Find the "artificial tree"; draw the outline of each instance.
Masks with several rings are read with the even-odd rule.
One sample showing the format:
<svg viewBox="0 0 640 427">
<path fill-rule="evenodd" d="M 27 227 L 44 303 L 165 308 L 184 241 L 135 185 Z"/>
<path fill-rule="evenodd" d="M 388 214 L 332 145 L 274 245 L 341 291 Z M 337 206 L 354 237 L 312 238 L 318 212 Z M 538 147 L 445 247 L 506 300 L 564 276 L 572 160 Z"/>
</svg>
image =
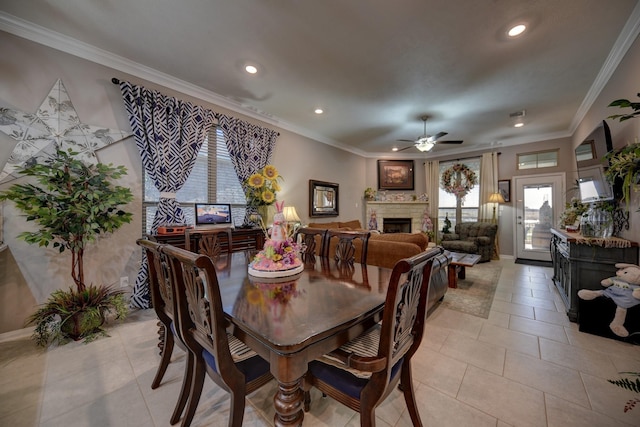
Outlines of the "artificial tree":
<svg viewBox="0 0 640 427">
<path fill-rule="evenodd" d="M 127 312 L 123 292 L 104 285 L 96 286 L 85 285 L 84 255 L 87 245 L 102 235 L 114 231 L 132 219 L 132 214 L 124 211 L 119 207 L 130 202 L 133 197 L 130 189 L 112 183 L 126 174 L 126 167 L 100 163 L 87 165 L 75 158 L 77 152 L 57 150 L 55 154 L 43 163 L 35 163 L 20 171 L 21 175 L 34 178 L 37 183 L 16 184 L 0 194 L 0 200 L 11 200 L 26 216 L 26 220 L 35 222 L 38 226 L 37 231 L 24 231 L 17 237 L 31 244 L 47 247 L 51 244 L 61 253 L 68 249 L 71 253 L 71 275 L 75 285 L 67 291 L 58 290 L 52 293 L 48 301 L 28 318 L 28 323 L 36 324 L 34 338 L 38 344 L 43 346 L 51 342 L 62 342 L 66 339 L 92 339 L 99 333 L 104 333 L 101 327 L 107 312 L 115 311 L 116 317 L 123 318 Z"/>
</svg>

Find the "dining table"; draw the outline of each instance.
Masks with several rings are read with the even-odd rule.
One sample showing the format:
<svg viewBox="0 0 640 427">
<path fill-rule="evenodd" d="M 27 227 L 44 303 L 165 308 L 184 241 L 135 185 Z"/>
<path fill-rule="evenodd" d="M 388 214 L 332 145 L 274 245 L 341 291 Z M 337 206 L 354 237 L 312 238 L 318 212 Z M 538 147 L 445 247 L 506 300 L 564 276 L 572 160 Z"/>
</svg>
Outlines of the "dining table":
<svg viewBox="0 0 640 427">
<path fill-rule="evenodd" d="M 368 330 L 381 320 L 391 269 L 358 263 L 340 264 L 331 259 L 316 256 L 306 260 L 302 271 L 294 275 L 277 278 L 260 278 L 249 274 L 248 266 L 256 252 L 251 250 L 222 255 L 215 259 L 216 271 L 225 315 L 230 323 L 229 330 L 270 364 L 270 370 L 278 385 L 274 400 L 274 425 L 279 426 L 301 426 L 304 416 L 303 406 L 304 394 L 301 383 L 311 361 L 335 349 Z"/>
</svg>

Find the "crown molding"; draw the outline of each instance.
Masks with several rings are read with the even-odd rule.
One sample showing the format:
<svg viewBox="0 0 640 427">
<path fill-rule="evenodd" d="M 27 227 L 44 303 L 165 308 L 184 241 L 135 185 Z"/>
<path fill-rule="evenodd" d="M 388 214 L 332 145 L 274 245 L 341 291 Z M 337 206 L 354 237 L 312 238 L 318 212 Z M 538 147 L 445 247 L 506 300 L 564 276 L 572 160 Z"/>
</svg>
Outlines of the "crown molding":
<svg viewBox="0 0 640 427">
<path fill-rule="evenodd" d="M 617 68 L 629 49 L 640 33 L 640 2 L 638 2 L 620 33 L 613 47 L 605 61 L 591 87 L 587 93 L 582 103 L 578 109 L 570 125 L 569 132 L 573 135 L 591 107 Z"/>
<path fill-rule="evenodd" d="M 215 93 L 118 55 L 48 29 L 4 12 L 0 11 L 0 30 L 34 42 L 113 69 L 115 73 L 125 73 L 196 98 L 243 115 L 280 128 L 324 144 L 365 157 L 366 153 L 362 151 L 315 133 L 305 128 L 297 126 Z"/>
</svg>

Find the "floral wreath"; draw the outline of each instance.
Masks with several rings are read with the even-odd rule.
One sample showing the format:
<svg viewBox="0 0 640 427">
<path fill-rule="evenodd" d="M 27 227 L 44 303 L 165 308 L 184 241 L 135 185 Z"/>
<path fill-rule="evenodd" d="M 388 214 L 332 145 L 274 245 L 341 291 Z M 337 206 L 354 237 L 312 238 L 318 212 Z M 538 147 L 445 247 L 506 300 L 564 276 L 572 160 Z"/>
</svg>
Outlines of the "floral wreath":
<svg viewBox="0 0 640 427">
<path fill-rule="evenodd" d="M 441 187 L 448 193 L 453 194 L 458 198 L 462 198 L 467 195 L 470 191 L 477 183 L 477 174 L 464 164 L 456 163 L 444 171 L 441 178 Z M 460 178 L 458 179 L 458 172 Z"/>
</svg>

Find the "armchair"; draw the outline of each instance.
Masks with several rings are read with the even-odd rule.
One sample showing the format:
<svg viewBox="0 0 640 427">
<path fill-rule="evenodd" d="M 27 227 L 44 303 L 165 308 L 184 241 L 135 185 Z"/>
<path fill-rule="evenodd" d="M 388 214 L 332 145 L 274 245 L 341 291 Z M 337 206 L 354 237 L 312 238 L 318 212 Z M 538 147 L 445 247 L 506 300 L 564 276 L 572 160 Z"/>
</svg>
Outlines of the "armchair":
<svg viewBox="0 0 640 427">
<path fill-rule="evenodd" d="M 481 256 L 480 262 L 486 262 L 490 261 L 494 250 L 495 240 L 497 229 L 497 224 L 486 222 L 472 222 L 456 224 L 455 229 L 455 233 L 443 234 L 441 245 L 446 249 L 453 252 L 457 252 L 477 254 Z"/>
</svg>

